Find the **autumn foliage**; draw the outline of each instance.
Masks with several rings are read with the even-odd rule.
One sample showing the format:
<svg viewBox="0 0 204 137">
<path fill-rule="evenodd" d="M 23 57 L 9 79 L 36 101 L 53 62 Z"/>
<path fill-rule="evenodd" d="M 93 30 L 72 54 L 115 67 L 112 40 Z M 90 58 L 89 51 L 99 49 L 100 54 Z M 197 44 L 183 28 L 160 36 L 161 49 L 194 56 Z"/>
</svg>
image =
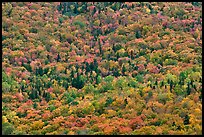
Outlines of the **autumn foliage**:
<svg viewBox="0 0 204 137">
<path fill-rule="evenodd" d="M 2 134 L 9 135 L 113 135 L 185 135 L 202 135 L 202 2 L 196 2 L 2 2 L 2 9 L 2 130 Z"/>
</svg>

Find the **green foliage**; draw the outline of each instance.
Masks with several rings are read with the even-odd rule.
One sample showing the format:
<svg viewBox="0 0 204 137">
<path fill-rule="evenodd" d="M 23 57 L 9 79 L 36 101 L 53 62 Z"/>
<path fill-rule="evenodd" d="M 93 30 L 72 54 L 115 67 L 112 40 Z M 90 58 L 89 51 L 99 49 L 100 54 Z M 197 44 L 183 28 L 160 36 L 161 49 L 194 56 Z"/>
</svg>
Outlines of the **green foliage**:
<svg viewBox="0 0 204 137">
<path fill-rule="evenodd" d="M 131 78 L 128 82 L 129 86 L 135 88 L 137 87 L 138 83 L 135 79 Z"/>
<path fill-rule="evenodd" d="M 140 74 L 136 75 L 135 79 L 136 78 L 138 82 L 143 82 L 144 78 L 143 80 L 143 75 L 141 74 Z"/>
<path fill-rule="evenodd" d="M 186 92 L 184 92 L 184 90 L 178 85 L 177 84 L 174 88 L 174 92 L 175 92 L 177 96 L 182 96 L 186 94 Z"/>
<path fill-rule="evenodd" d="M 7 92 L 11 91 L 11 85 L 6 82 L 3 82 L 2 85 L 2 90 L 3 92 Z"/>
<path fill-rule="evenodd" d="M 49 105 L 48 110 L 52 111 L 51 112 L 55 110 L 57 108 L 53 105 Z"/>
<path fill-rule="evenodd" d="M 113 101 L 114 100 L 110 97 L 108 97 L 105 104 L 106 107 L 110 105 Z"/>
<path fill-rule="evenodd" d="M 93 85 L 91 84 L 87 84 L 89 85 L 84 86 L 84 89 L 86 93 L 90 93 L 95 92 L 95 89 Z"/>
<path fill-rule="evenodd" d="M 15 135 L 26 135 L 28 134 L 24 131 L 20 131 L 16 130 L 12 133 Z"/>
<path fill-rule="evenodd" d="M 82 75 L 78 75 L 77 78 L 73 78 L 72 82 L 72 86 L 78 88 L 76 89 L 80 89 L 84 87 L 86 80 L 86 78 Z"/>
<path fill-rule="evenodd" d="M 166 104 L 166 102 L 171 98 L 168 97 L 168 93 L 159 93 L 158 96 L 158 101 L 161 103 Z"/>
<path fill-rule="evenodd" d="M 122 49 L 122 45 L 120 44 L 115 44 L 117 45 L 113 45 L 113 49 L 115 53 L 116 52 L 121 49 Z"/>
<path fill-rule="evenodd" d="M 120 77 L 122 76 L 118 77 L 117 81 L 116 82 L 116 87 L 122 89 L 124 89 L 127 85 L 128 84 L 126 78 L 124 77 Z"/>
<path fill-rule="evenodd" d="M 102 82 L 102 78 L 99 74 L 96 78 L 96 84 L 98 84 Z"/>
<path fill-rule="evenodd" d="M 80 21 L 76 21 L 72 24 L 77 25 L 81 28 L 83 28 L 87 25 L 86 24 Z"/>
<path fill-rule="evenodd" d="M 136 31 L 135 36 L 137 38 L 141 38 L 142 37 L 141 32 L 142 31 Z"/>
<path fill-rule="evenodd" d="M 148 97 L 150 97 L 151 98 L 153 94 L 153 92 L 151 91 L 149 92 L 148 93 Z"/>
<path fill-rule="evenodd" d="M 12 11 L 12 7 L 11 3 L 7 3 L 6 2 L 5 7 L 2 13 L 5 17 L 6 14 L 6 16 L 10 16 Z"/>
<path fill-rule="evenodd" d="M 105 77 L 104 80 L 106 83 L 111 83 L 114 79 L 114 77 L 109 75 L 110 76 Z"/>
<path fill-rule="evenodd" d="M 190 118 L 187 114 L 184 119 L 184 125 L 188 125 L 189 124 L 189 120 Z"/>
<path fill-rule="evenodd" d="M 175 83 L 178 81 L 177 76 L 170 73 L 169 72 L 166 76 L 166 80 L 169 84 L 171 80 L 172 81 Z"/>
<path fill-rule="evenodd" d="M 107 92 L 109 90 L 113 90 L 114 88 L 112 83 L 106 83 L 103 85 L 102 86 L 99 90 L 100 93 Z"/>
<path fill-rule="evenodd" d="M 186 71 L 182 72 L 181 71 L 179 77 L 180 81 L 184 82 L 183 81 L 187 78 L 188 75 Z"/>
<path fill-rule="evenodd" d="M 62 24 L 64 20 L 63 16 L 62 18 L 61 16 L 59 19 L 60 24 Z"/>
<path fill-rule="evenodd" d="M 36 101 L 33 105 L 33 108 L 36 109 L 38 105 L 37 103 L 36 105 Z"/>
<path fill-rule="evenodd" d="M 2 123 L 2 135 L 11 135 L 12 134 L 14 130 L 14 126 L 11 124 L 7 122 L 6 123 Z"/>
<path fill-rule="evenodd" d="M 7 76 L 5 72 L 2 72 L 2 88 L 3 92 L 12 92 L 15 90 L 13 89 L 17 89 L 21 86 L 18 84 L 19 83 L 14 80 L 14 75 L 8 76 Z"/>
<path fill-rule="evenodd" d="M 25 134 L 32 135 L 48 135 L 65 134 L 94 135 L 147 134 L 173 134 L 177 135 L 188 134 L 202 134 L 202 27 L 202 2 L 159 3 L 155 2 L 51 2 L 2 2 L 2 9 L 2 98 L 2 131 L 4 135 L 10 134 L 21 135 Z"/>
<path fill-rule="evenodd" d="M 163 64 L 166 65 L 177 65 L 178 63 L 178 61 L 176 60 L 170 59 L 166 59 Z"/>
<path fill-rule="evenodd" d="M 32 33 L 37 33 L 38 31 L 36 28 L 32 28 L 28 31 Z"/>
</svg>

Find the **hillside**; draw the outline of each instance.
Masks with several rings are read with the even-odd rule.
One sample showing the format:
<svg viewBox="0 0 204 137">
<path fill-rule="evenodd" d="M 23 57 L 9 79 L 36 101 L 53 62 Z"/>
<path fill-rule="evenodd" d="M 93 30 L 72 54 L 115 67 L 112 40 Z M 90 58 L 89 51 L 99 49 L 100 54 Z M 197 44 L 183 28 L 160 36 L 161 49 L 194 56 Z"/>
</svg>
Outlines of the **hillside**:
<svg viewBox="0 0 204 137">
<path fill-rule="evenodd" d="M 80 135 L 84 134 L 91 135 L 119 135 L 123 134 L 134 135 L 148 134 L 175 135 L 202 135 L 202 2 L 60 2 L 2 2 L 2 8 L 2 130 L 2 134 L 29 135 Z"/>
</svg>

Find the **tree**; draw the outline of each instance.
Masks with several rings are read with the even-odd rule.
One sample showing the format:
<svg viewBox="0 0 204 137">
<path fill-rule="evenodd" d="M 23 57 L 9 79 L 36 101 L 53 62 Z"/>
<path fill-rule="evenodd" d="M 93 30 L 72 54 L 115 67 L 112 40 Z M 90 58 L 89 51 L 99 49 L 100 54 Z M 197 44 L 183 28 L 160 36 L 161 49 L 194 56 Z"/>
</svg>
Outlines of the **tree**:
<svg viewBox="0 0 204 137">
<path fill-rule="evenodd" d="M 191 91 L 190 84 L 189 82 L 187 85 L 187 95 L 190 95 Z"/>
<path fill-rule="evenodd" d="M 58 52 L 57 58 L 57 62 L 60 62 L 61 58 Z"/>
<path fill-rule="evenodd" d="M 188 125 L 190 123 L 189 120 L 190 119 L 189 115 L 186 115 L 184 119 L 184 125 Z"/>
<path fill-rule="evenodd" d="M 137 39 L 142 37 L 141 32 L 142 31 L 136 31 L 135 36 Z"/>
<path fill-rule="evenodd" d="M 102 77 L 99 75 L 97 75 L 96 78 L 96 84 L 98 84 L 102 82 Z"/>
<path fill-rule="evenodd" d="M 168 97 L 168 93 L 159 93 L 158 96 L 158 101 L 161 103 L 166 104 L 166 102 L 171 98 Z"/>
<path fill-rule="evenodd" d="M 141 117 L 139 116 L 137 116 L 137 117 L 131 120 L 130 122 L 130 126 L 133 130 L 138 129 L 139 129 L 143 126 L 145 125 L 145 124 Z"/>
<path fill-rule="evenodd" d="M 117 77 L 120 76 L 120 73 L 117 67 L 113 69 L 113 76 Z"/>
<path fill-rule="evenodd" d="M 109 106 L 114 100 L 110 97 L 108 97 L 105 104 L 105 107 Z"/>
<path fill-rule="evenodd" d="M 124 64 L 122 67 L 122 73 L 124 77 L 125 75 L 125 73 L 127 70 Z"/>
<path fill-rule="evenodd" d="M 2 135 L 8 135 L 12 134 L 14 130 L 14 126 L 11 124 L 7 122 L 6 123 L 2 123 Z"/>
<path fill-rule="evenodd" d="M 114 77 L 112 76 L 106 76 L 104 79 L 105 82 L 108 83 L 112 83 L 112 82 L 114 79 Z"/>
<path fill-rule="evenodd" d="M 77 87 L 75 88 L 80 89 L 84 87 L 86 80 L 86 78 L 82 75 L 77 75 L 77 77 L 75 78 L 73 78 L 72 83 L 71 83 L 73 87 Z"/>
<path fill-rule="evenodd" d="M 35 99 L 39 97 L 39 94 L 37 93 L 37 89 L 34 88 L 29 95 L 30 99 Z"/>
<path fill-rule="evenodd" d="M 5 92 L 10 92 L 11 88 L 11 85 L 6 82 L 3 82 L 2 85 L 2 91 Z"/>
<path fill-rule="evenodd" d="M 184 81 L 187 77 L 188 76 L 186 72 L 187 71 L 182 71 L 184 72 L 180 72 L 179 78 L 181 86 L 182 85 L 184 85 Z"/>
<path fill-rule="evenodd" d="M 116 87 L 121 89 L 122 90 L 126 87 L 128 83 L 127 82 L 125 77 L 120 77 L 122 76 L 118 77 L 118 78 L 115 84 L 116 84 Z"/>
<path fill-rule="evenodd" d="M 170 82 L 170 92 L 172 92 L 173 87 L 173 83 L 174 84 L 172 80 Z"/>
</svg>

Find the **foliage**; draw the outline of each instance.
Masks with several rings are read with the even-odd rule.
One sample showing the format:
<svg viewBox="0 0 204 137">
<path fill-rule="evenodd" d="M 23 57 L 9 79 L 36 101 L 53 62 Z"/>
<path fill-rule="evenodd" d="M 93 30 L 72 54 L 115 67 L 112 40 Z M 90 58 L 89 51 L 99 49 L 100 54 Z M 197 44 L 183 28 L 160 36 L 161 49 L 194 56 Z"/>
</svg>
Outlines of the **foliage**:
<svg viewBox="0 0 204 137">
<path fill-rule="evenodd" d="M 202 2 L 196 2 L 113 2 L 2 2 L 2 134 L 7 135 L 13 134 L 18 135 L 66 135 L 119 135 L 123 134 L 130 135 L 146 134 L 153 135 L 184 135 L 193 135 L 202 134 L 202 9 Z"/>
</svg>

